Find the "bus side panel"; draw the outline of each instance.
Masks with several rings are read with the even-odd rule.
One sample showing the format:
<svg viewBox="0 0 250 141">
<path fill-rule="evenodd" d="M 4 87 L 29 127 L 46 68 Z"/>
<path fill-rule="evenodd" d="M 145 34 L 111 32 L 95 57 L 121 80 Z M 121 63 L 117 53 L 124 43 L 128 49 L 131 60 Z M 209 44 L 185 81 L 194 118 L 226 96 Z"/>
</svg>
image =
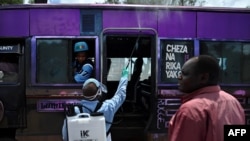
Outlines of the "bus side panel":
<svg viewBox="0 0 250 141">
<path fill-rule="evenodd" d="M 221 13 L 215 12 L 217 13 L 209 12 L 211 13 L 205 12 L 198 12 L 197 17 L 197 34 L 199 38 L 203 38 L 224 39 L 232 39 L 249 40 L 250 38 L 250 14 L 238 13 Z"/>
<path fill-rule="evenodd" d="M 195 38 L 196 36 L 196 12 L 184 11 L 172 11 L 160 10 L 158 16 L 158 29 L 161 29 L 159 30 L 158 31 L 159 37 L 163 37 L 174 38 L 178 37 L 179 38 Z"/>
<path fill-rule="evenodd" d="M 50 35 L 63 36 L 79 36 L 80 34 L 80 10 L 78 9 L 33 9 L 31 10 L 30 11 L 30 32 L 31 36 L 40 36 L 44 35 L 48 36 Z"/>
<path fill-rule="evenodd" d="M 150 28 L 157 29 L 157 12 L 155 11 L 131 11 L 119 10 L 121 11 L 113 10 L 107 10 L 103 11 L 103 28 L 116 27 L 122 27 L 120 28 L 129 27 L 135 27 Z M 147 20 L 144 19 L 149 19 Z"/>
<path fill-rule="evenodd" d="M 1 10 L 0 13 L 0 19 L 4 19 L 5 20 L 1 20 L 0 25 L 0 36 L 6 36 L 4 37 L 10 36 L 14 37 L 27 36 L 29 35 L 29 15 L 28 10 Z M 20 18 L 21 16 L 21 20 Z"/>
</svg>

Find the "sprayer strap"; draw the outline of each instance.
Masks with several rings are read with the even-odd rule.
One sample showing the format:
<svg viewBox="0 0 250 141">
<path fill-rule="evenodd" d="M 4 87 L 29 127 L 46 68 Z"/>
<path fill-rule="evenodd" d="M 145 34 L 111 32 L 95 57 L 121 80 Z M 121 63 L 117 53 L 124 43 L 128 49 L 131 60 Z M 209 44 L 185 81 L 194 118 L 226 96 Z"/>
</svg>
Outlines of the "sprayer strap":
<svg viewBox="0 0 250 141">
<path fill-rule="evenodd" d="M 102 101 L 99 101 L 98 104 L 97 104 L 95 109 L 94 112 L 97 112 L 99 110 L 103 103 Z M 110 129 L 109 129 L 106 134 L 108 136 L 110 133 Z M 111 124 L 113 123 L 108 123 Z M 106 122 L 107 122 L 107 121 L 106 120 Z"/>
<path fill-rule="evenodd" d="M 93 112 L 97 112 L 99 110 L 103 103 L 102 101 L 99 101 L 96 106 L 96 107 Z"/>
</svg>

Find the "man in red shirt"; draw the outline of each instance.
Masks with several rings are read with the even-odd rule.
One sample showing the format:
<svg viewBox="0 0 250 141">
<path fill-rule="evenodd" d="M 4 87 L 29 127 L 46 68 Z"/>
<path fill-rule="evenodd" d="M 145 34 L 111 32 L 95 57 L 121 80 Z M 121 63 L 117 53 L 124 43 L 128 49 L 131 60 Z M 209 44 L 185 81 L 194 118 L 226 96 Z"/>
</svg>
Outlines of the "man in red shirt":
<svg viewBox="0 0 250 141">
<path fill-rule="evenodd" d="M 182 99 L 182 104 L 179 109 L 170 121 L 168 135 L 168 141 L 224 141 L 224 125 L 237 124 L 245 124 L 245 115 L 244 110 L 241 105 L 236 98 L 226 92 L 222 90 L 218 84 L 219 78 L 219 71 L 220 69 L 216 59 L 210 56 L 206 55 L 201 55 L 190 59 L 182 66 L 181 74 L 178 79 L 179 81 L 179 90 L 184 93 Z"/>
</svg>

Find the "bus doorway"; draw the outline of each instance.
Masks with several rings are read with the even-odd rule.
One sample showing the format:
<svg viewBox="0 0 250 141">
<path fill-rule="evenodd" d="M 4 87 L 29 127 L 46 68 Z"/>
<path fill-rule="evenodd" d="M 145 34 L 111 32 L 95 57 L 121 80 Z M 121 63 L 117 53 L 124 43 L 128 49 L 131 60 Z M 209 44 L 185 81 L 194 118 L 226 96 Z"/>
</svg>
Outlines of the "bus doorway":
<svg viewBox="0 0 250 141">
<path fill-rule="evenodd" d="M 147 125 L 150 123 L 150 119 L 152 111 L 152 107 L 154 102 L 155 95 L 156 77 L 156 70 L 157 66 L 156 55 L 156 41 L 157 36 L 155 31 L 152 29 L 106 29 L 103 33 L 101 40 L 101 49 L 103 53 L 102 60 L 102 81 L 106 84 L 108 89 L 108 93 L 107 98 L 112 97 L 116 90 L 121 76 L 122 69 L 126 67 L 129 71 L 129 80 L 128 82 L 126 100 L 116 114 L 113 125 L 111 127 L 112 139 L 117 140 L 129 140 L 134 141 L 141 140 L 145 140 L 146 138 Z"/>
<path fill-rule="evenodd" d="M 24 80 L 25 76 L 24 71 L 24 45 L 25 39 L 1 39 L 0 46 L 0 101 L 2 104 L 0 110 L 1 114 L 0 129 L 0 138 L 15 138 L 16 129 L 26 127 L 25 104 L 25 91 L 24 87 L 25 85 Z"/>
</svg>

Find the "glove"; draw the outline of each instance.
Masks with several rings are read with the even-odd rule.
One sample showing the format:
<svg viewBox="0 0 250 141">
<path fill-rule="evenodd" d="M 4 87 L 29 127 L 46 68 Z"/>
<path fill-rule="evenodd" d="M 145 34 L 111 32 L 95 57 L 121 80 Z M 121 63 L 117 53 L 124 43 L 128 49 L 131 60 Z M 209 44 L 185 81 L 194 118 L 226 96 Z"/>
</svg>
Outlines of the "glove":
<svg viewBox="0 0 250 141">
<path fill-rule="evenodd" d="M 129 72 L 127 68 L 123 68 L 122 73 L 122 77 L 127 77 L 128 79 Z"/>
</svg>

